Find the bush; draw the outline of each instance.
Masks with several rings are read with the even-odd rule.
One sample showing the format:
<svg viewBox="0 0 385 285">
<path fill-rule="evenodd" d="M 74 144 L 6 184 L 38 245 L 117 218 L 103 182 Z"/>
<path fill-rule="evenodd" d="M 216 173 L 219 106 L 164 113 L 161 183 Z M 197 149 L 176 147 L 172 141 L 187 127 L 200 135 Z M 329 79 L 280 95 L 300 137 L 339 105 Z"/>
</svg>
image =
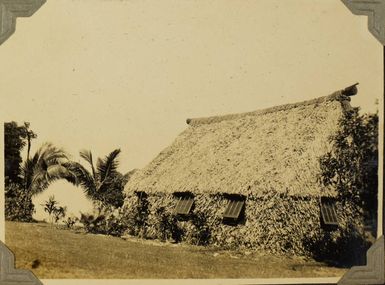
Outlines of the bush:
<svg viewBox="0 0 385 285">
<path fill-rule="evenodd" d="M 149 203 L 147 199 L 147 195 L 144 193 L 137 193 L 137 199 L 129 206 L 126 205 L 122 211 L 126 214 L 121 216 L 124 220 L 124 221 L 127 226 L 129 235 L 138 236 L 143 238 L 147 237 L 147 231 L 149 211 Z"/>
<path fill-rule="evenodd" d="M 120 236 L 127 230 L 127 226 L 122 222 L 121 212 L 117 211 L 117 213 L 109 213 L 97 215 L 87 214 L 81 213 L 81 217 L 79 221 L 83 226 L 85 231 L 89 233 L 98 234 L 102 234 L 116 236 Z"/>
<path fill-rule="evenodd" d="M 29 222 L 33 221 L 32 215 L 35 211 L 31 196 L 30 194 L 26 192 L 16 184 L 12 183 L 5 186 L 5 219 L 12 221 Z"/>
<path fill-rule="evenodd" d="M 127 225 L 123 223 L 122 214 L 120 211 L 118 215 L 116 215 L 112 214 L 107 216 L 106 221 L 106 234 L 114 236 L 118 236 L 120 237 L 127 229 Z"/>
<path fill-rule="evenodd" d="M 74 226 L 79 219 L 76 217 L 66 217 L 68 218 L 63 221 L 67 229 L 73 229 L 74 227 Z"/>
<path fill-rule="evenodd" d="M 355 227 L 351 225 L 344 229 L 332 232 L 323 232 L 317 236 L 320 238 L 306 240 L 305 242 L 312 253 L 312 257 L 316 260 L 325 262 L 333 266 L 348 267 L 355 265 L 366 265 L 366 252 L 370 245 L 364 238 L 361 233 L 357 231 Z"/>
<path fill-rule="evenodd" d="M 184 232 L 182 228 L 178 226 L 178 222 L 176 216 L 169 212 L 167 212 L 165 207 L 161 207 L 156 210 L 155 216 L 157 231 L 157 238 L 158 238 L 163 241 L 172 239 L 176 242 L 181 242 L 184 235 Z"/>
<path fill-rule="evenodd" d="M 95 215 L 84 213 L 86 214 L 81 213 L 81 217 L 79 221 L 84 227 L 85 231 L 89 233 L 100 233 L 104 234 L 105 232 L 105 217 L 104 215 L 94 216 Z"/>
<path fill-rule="evenodd" d="M 191 235 L 190 236 L 190 243 L 198 245 L 208 245 L 210 241 L 211 236 L 211 232 L 210 228 L 208 224 L 208 218 L 206 214 L 202 212 L 197 212 L 192 214 L 191 218 L 191 222 L 194 227 L 194 228 Z"/>
</svg>

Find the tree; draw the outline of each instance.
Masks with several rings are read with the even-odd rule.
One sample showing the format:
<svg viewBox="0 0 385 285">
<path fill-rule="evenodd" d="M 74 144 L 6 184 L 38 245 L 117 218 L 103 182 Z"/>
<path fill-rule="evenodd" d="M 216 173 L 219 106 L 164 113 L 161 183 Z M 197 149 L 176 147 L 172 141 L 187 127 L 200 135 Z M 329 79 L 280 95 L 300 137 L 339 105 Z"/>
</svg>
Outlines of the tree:
<svg viewBox="0 0 385 285">
<path fill-rule="evenodd" d="M 359 115 L 359 108 L 353 108 L 340 121 L 341 128 L 331 139 L 334 143 L 334 150 L 320 159 L 322 174 L 321 179 L 324 185 L 332 185 L 338 192 L 339 197 L 344 201 L 352 202 L 356 207 L 356 212 L 360 214 L 363 210 L 367 218 L 375 217 L 377 213 L 377 175 L 378 153 L 378 113 Z"/>
<path fill-rule="evenodd" d="M 4 141 L 5 175 L 5 217 L 7 220 L 28 222 L 32 221 L 32 215 L 34 211 L 34 205 L 33 205 L 30 193 L 24 191 L 23 180 L 21 173 L 21 165 L 22 161 L 21 152 L 26 144 L 26 140 L 28 140 L 28 148 L 30 148 L 31 140 L 37 137 L 35 133 L 29 129 L 30 124 L 25 121 L 23 126 L 18 126 L 16 122 L 6 122 L 4 125 Z"/>
<path fill-rule="evenodd" d="M 50 143 L 44 143 L 30 159 L 31 140 L 38 136 L 31 130 L 29 122 L 24 122 L 24 126 L 18 126 L 16 122 L 9 122 L 4 124 L 5 140 L 4 150 L 5 162 L 5 215 L 7 220 L 22 221 L 32 221 L 32 215 L 34 211 L 34 206 L 32 202 L 32 196 L 44 191 L 52 182 L 58 179 L 66 179 L 74 184 L 75 177 L 68 170 L 65 165 L 68 160 L 66 153 L 62 150 L 54 146 Z M 22 165 L 22 161 L 21 152 L 27 144 L 27 157 Z"/>
<path fill-rule="evenodd" d="M 27 158 L 28 160 L 30 156 L 31 142 L 32 139 L 37 137 L 37 136 L 33 131 L 29 130 L 30 124 L 29 122 L 24 122 L 24 126 L 25 136 L 27 139 Z"/>
<path fill-rule="evenodd" d="M 320 158 L 320 164 L 321 174 L 319 178 L 321 185 L 337 190 L 337 199 L 340 205 L 339 215 L 345 215 L 346 221 L 340 223 L 337 229 L 333 231 L 326 231 L 324 235 L 319 235 L 307 244 L 313 253 L 313 257 L 324 261 L 331 260 L 345 266 L 357 265 L 357 260 L 361 261 L 365 260 L 366 252 L 370 244 L 365 237 L 365 223 L 377 216 L 377 174 L 378 152 L 378 113 L 359 115 L 359 108 L 351 108 L 339 121 L 339 130 L 329 139 L 333 146 L 332 150 Z M 373 227 L 372 232 L 376 232 Z"/>
<path fill-rule="evenodd" d="M 30 124 L 25 121 L 23 126 L 18 126 L 16 122 L 5 122 L 4 125 L 4 146 L 5 168 L 5 185 L 8 185 L 10 183 L 21 183 L 21 179 L 20 175 L 22 159 L 21 152 L 26 144 L 26 139 L 28 142 L 28 154 L 31 144 L 31 140 L 37 137 L 35 133 L 29 129 Z"/>
<path fill-rule="evenodd" d="M 361 169 L 362 173 L 363 187 L 362 191 L 360 193 L 360 198 L 362 202 L 362 206 L 368 219 L 377 219 L 378 190 L 378 175 L 377 171 L 378 167 L 378 141 L 379 135 L 378 124 L 379 122 L 378 113 L 374 113 L 372 114 L 364 114 L 362 117 L 362 124 L 364 131 L 364 137 L 361 146 L 364 150 L 363 157 L 363 165 Z"/>
<path fill-rule="evenodd" d="M 119 207 L 123 205 L 124 196 L 123 191 L 124 186 L 127 182 L 129 174 L 123 175 L 117 171 L 118 163 L 117 159 L 121 149 L 115 149 L 103 159 L 97 158 L 96 167 L 94 166 L 93 157 L 91 151 L 84 150 L 80 151 L 80 156 L 89 164 L 90 170 L 79 163 L 75 162 L 70 162 L 68 167 L 71 172 L 75 174 L 76 178 L 76 183 L 82 187 L 88 197 L 94 201 L 94 205 L 100 204 L 103 207 L 113 206 L 114 207 Z"/>
</svg>

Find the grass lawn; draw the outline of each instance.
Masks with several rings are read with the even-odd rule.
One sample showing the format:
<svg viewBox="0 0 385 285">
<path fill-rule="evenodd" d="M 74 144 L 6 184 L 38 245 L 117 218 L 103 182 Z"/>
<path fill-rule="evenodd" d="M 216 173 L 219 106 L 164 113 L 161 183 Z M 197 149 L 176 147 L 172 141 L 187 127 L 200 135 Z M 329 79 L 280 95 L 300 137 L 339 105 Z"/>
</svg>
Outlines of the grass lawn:
<svg viewBox="0 0 385 285">
<path fill-rule="evenodd" d="M 210 248 L 133 239 L 125 240 L 115 237 L 87 234 L 56 228 L 44 223 L 28 223 L 6 222 L 6 244 L 14 252 L 16 260 L 16 268 L 31 269 L 39 279 L 78 278 L 117 278 L 121 279 L 132 278 L 245 278 L 314 277 L 330 277 L 343 275 L 346 271 L 345 269 L 329 267 L 321 263 L 301 258 L 287 257 L 265 256 L 254 252 L 220 251 Z"/>
</svg>

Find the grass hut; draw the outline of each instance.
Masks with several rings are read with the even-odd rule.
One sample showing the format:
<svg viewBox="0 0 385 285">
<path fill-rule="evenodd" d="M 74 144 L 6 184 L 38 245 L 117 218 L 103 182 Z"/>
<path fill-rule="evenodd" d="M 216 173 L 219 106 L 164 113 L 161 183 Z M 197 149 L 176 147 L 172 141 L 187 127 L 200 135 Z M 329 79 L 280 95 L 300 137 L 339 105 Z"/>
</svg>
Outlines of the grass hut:
<svg viewBox="0 0 385 285">
<path fill-rule="evenodd" d="M 268 251 L 272 253 L 287 252 L 297 254 L 306 254 L 315 246 L 326 245 L 325 238 L 333 239 L 333 234 L 341 228 L 346 228 L 352 221 L 352 216 L 340 202 L 336 190 L 330 185 L 322 184 L 320 158 L 333 152 L 333 142 L 330 138 L 339 130 L 341 117 L 351 108 L 349 103 L 350 99 L 342 90 L 327 96 L 298 103 L 283 105 L 247 113 L 191 119 L 187 120 L 188 128 L 179 135 L 172 144 L 165 149 L 143 169 L 137 171 L 125 187 L 126 199 L 125 206 L 131 213 L 131 226 L 136 223 L 142 235 L 148 238 L 167 238 L 166 233 L 170 229 L 172 238 L 197 244 L 209 244 L 227 248 L 248 248 Z"/>
</svg>

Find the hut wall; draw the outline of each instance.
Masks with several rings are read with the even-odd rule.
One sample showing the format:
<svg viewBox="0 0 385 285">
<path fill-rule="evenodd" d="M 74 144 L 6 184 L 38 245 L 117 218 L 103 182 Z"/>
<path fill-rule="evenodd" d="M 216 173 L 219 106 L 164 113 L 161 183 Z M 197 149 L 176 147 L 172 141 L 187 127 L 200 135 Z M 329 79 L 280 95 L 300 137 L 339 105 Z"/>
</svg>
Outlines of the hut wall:
<svg viewBox="0 0 385 285">
<path fill-rule="evenodd" d="M 311 250 L 309 244 L 321 239 L 325 232 L 321 229 L 319 198 L 285 196 L 281 194 L 267 194 L 263 197 L 248 196 L 245 205 L 245 222 L 234 225 L 228 225 L 223 223 L 222 215 L 227 206 L 228 200 L 221 194 L 209 195 L 201 194 L 195 195 L 193 208 L 189 217 L 176 219 L 172 221 L 182 231 L 182 241 L 192 244 L 202 243 L 197 234 L 204 226 L 208 232 L 206 244 L 219 247 L 223 249 L 243 249 L 260 250 L 270 253 L 287 253 L 301 255 L 308 255 Z M 159 227 L 159 219 L 156 215 L 159 208 L 163 207 L 171 216 L 177 202 L 176 198 L 172 194 L 154 193 L 147 196 L 148 206 L 148 214 L 145 225 L 140 231 L 142 237 L 153 239 L 159 238 L 162 234 Z M 127 197 L 125 206 L 128 212 L 135 212 L 138 199 L 136 195 Z M 206 219 L 202 224 L 194 224 L 193 216 L 199 214 Z M 346 224 L 345 218 L 339 210 L 342 224 Z"/>
</svg>

